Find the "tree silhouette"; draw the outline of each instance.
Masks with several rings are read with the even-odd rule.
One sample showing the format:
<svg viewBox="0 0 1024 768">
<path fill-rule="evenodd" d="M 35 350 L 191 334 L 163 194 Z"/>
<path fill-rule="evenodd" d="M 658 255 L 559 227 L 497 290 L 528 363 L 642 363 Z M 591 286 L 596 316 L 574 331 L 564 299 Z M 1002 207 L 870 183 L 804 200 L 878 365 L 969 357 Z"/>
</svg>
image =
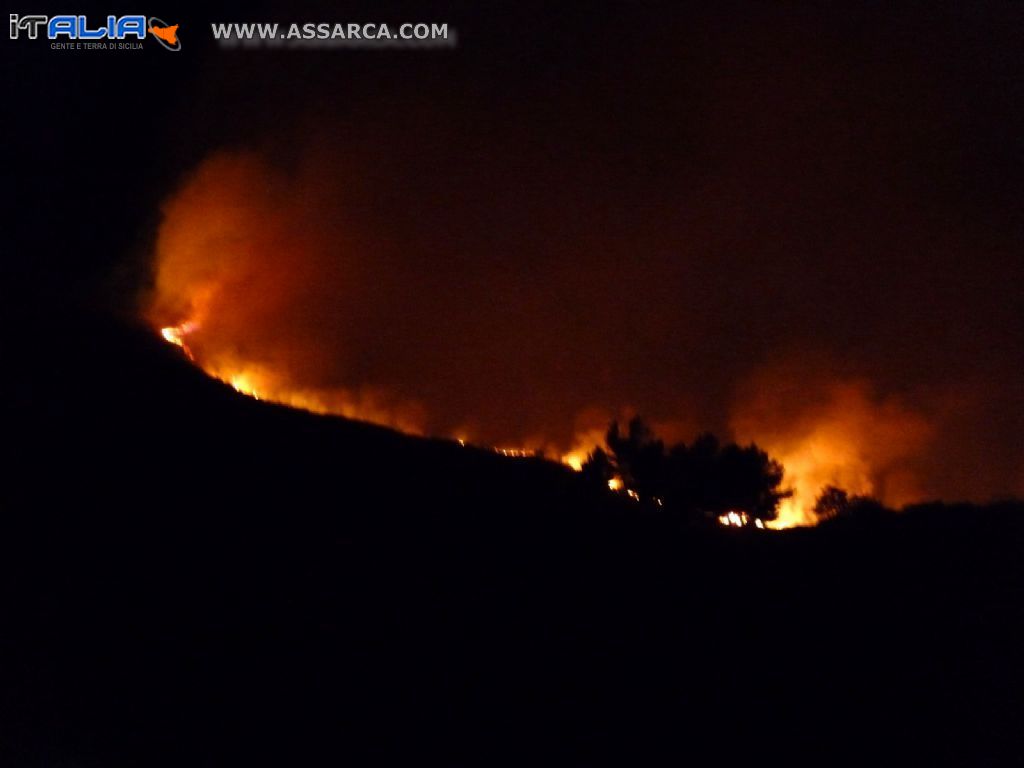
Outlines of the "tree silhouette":
<svg viewBox="0 0 1024 768">
<path fill-rule="evenodd" d="M 844 516 L 848 513 L 850 506 L 850 498 L 846 491 L 838 487 L 829 485 L 824 488 L 816 500 L 813 510 L 818 519 L 823 520 Z"/>
<path fill-rule="evenodd" d="M 625 487 L 635 492 L 642 501 L 656 501 L 671 511 L 709 520 L 730 511 L 744 512 L 751 518 L 770 520 L 776 516 L 779 502 L 790 495 L 792 491 L 782 489 L 783 467 L 755 444 L 744 446 L 730 443 L 723 446 L 712 433 L 700 434 L 691 445 L 679 443 L 666 450 L 665 445 L 642 419 L 636 417 L 630 421 L 624 435 L 616 421 L 611 424 L 606 437 L 608 454 L 598 448 L 583 467 L 587 475 L 605 481 L 616 474 L 620 476 Z"/>
<path fill-rule="evenodd" d="M 615 468 L 609 456 L 602 448 L 598 447 L 588 457 L 581 469 L 581 473 L 588 484 L 604 490 L 608 488 L 608 483 L 616 474 Z"/>
<path fill-rule="evenodd" d="M 851 496 L 846 515 L 855 520 L 862 522 L 874 522 L 893 514 L 893 510 L 885 506 L 880 500 L 868 495 Z"/>
<path fill-rule="evenodd" d="M 617 421 L 612 423 L 605 439 L 610 451 L 614 456 L 614 464 L 626 487 L 635 490 L 642 498 L 651 498 L 663 494 L 664 478 L 665 450 L 663 442 L 655 437 L 652 431 L 640 417 L 635 417 L 629 421 L 627 435 L 621 436 Z"/>
<path fill-rule="evenodd" d="M 719 492 L 717 509 L 712 507 L 714 511 L 741 510 L 756 518 L 770 520 L 776 518 L 779 502 L 793 494 L 791 490 L 780 490 L 784 473 L 783 467 L 755 444 L 740 447 L 734 443 L 724 447 L 719 454 Z"/>
<path fill-rule="evenodd" d="M 817 498 L 813 511 L 821 521 L 845 519 L 860 522 L 873 522 L 892 514 L 894 510 L 889 509 L 880 500 L 868 495 L 855 495 L 851 496 L 843 489 L 833 486 L 826 486 Z"/>
</svg>

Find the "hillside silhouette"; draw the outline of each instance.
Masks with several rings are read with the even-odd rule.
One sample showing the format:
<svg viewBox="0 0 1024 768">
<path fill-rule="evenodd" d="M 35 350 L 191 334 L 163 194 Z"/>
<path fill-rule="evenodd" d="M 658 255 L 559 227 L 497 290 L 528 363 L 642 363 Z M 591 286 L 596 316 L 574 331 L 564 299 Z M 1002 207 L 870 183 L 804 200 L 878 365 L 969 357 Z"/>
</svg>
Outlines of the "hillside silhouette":
<svg viewBox="0 0 1024 768">
<path fill-rule="evenodd" d="M 488 451 L 257 402 L 206 376 L 151 331 L 112 317 L 70 310 L 58 316 L 22 318 L 33 334 L 9 332 L 3 418 L 10 448 L 2 491 L 3 698 L 6 765 L 134 766 L 355 764 L 422 761 L 471 765 L 551 760 L 567 764 L 646 762 L 654 753 L 725 765 L 785 753 L 803 762 L 850 760 L 974 765 L 1009 764 L 1021 757 L 1024 517 L 1020 505 L 922 505 L 899 514 L 839 515 L 816 528 L 775 533 L 688 525 L 681 517 L 604 489 L 589 476 L 541 459 L 507 459 Z"/>
</svg>

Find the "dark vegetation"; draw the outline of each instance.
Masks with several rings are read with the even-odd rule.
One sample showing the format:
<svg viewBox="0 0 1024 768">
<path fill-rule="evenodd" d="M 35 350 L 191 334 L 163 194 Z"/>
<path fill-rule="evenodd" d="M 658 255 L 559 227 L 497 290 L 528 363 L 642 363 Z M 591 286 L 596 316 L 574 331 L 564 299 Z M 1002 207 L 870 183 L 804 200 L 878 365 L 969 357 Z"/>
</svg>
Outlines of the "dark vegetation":
<svg viewBox="0 0 1024 768">
<path fill-rule="evenodd" d="M 3 418 L 6 447 L 0 538 L 0 746 L 0 765 L 105 767 L 403 764 L 650 764 L 655 755 L 697 765 L 786 761 L 977 765 L 1020 764 L 1022 752 L 1024 558 L 1024 515 L 1019 504 L 923 505 L 897 513 L 861 514 L 870 504 L 830 491 L 820 503 L 833 520 L 814 529 L 767 533 L 686 525 L 686 511 L 748 506 L 768 516 L 780 490 L 775 467 L 758 449 L 721 446 L 708 437 L 667 450 L 638 425 L 609 438 L 610 452 L 581 475 L 547 461 L 507 459 L 447 442 L 414 439 L 367 425 L 314 416 L 249 400 L 207 378 L 146 330 L 73 313 L 34 322 L 31 334 L 8 332 Z M 603 461 L 628 474 L 641 496 L 664 498 L 664 508 L 606 492 Z"/>
<path fill-rule="evenodd" d="M 612 478 L 619 478 L 626 488 L 635 491 L 637 502 L 657 505 L 668 515 L 681 515 L 692 522 L 714 523 L 720 514 L 731 511 L 742 511 L 753 519 L 772 520 L 777 516 L 779 502 L 792 492 L 783 488 L 783 467 L 755 445 L 742 446 L 732 443 L 723 446 L 714 435 L 707 433 L 698 436 L 691 446 L 681 442 L 667 449 L 664 444 L 638 416 L 629 421 L 626 434 L 621 434 L 619 424 L 613 422 L 606 437 L 607 451 L 598 448 L 583 466 L 583 478 L 599 487 L 606 487 Z"/>
</svg>

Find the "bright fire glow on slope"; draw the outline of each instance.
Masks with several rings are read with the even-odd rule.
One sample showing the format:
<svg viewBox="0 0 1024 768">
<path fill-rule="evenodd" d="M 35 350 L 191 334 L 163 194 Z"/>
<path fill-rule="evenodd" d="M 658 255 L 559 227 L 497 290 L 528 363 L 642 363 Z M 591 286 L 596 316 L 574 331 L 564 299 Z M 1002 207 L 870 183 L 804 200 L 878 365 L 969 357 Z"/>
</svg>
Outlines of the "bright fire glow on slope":
<svg viewBox="0 0 1024 768">
<path fill-rule="evenodd" d="M 229 355 L 214 355 L 212 359 L 207 357 L 197 336 L 201 334 L 202 324 L 195 319 L 173 326 L 167 326 L 160 329 L 161 336 L 170 343 L 181 348 L 187 357 L 198 364 L 208 375 L 229 385 L 240 393 L 260 400 L 264 400 L 320 414 L 330 414 L 387 425 L 411 434 L 423 434 L 420 414 L 415 406 L 382 402 L 374 392 L 362 393 L 344 389 L 323 390 L 294 388 L 266 366 L 242 362 Z"/>
<path fill-rule="evenodd" d="M 189 348 L 186 343 L 186 336 L 197 327 L 194 322 L 185 322 L 178 326 L 165 327 L 161 329 L 161 334 L 164 339 L 170 343 L 182 348 L 186 354 L 190 359 L 194 359 Z"/>
<path fill-rule="evenodd" d="M 417 368 L 406 368 L 401 378 L 367 375 L 367 346 L 348 345 L 349 329 L 366 327 L 373 336 L 383 316 L 395 313 L 395 301 L 377 307 L 378 291 L 360 292 L 355 288 L 386 281 L 386 273 L 369 268 L 357 226 L 337 213 L 345 207 L 331 201 L 339 192 L 316 182 L 310 186 L 249 154 L 219 154 L 205 163 L 165 205 L 156 244 L 154 282 L 146 313 L 166 341 L 178 347 L 206 373 L 253 397 L 315 412 L 369 421 L 414 434 L 451 435 L 465 444 L 490 445 L 507 457 L 554 456 L 578 472 L 593 449 L 603 445 L 608 422 L 631 414 L 568 399 L 566 410 L 576 415 L 574 428 L 547 423 L 496 428 L 467 403 L 465 413 L 453 414 L 451 401 L 438 419 L 416 400 L 420 389 L 403 385 Z M 833 483 L 854 494 L 872 493 L 892 506 L 921 498 L 907 459 L 921 453 L 927 432 L 918 416 L 895 403 L 879 400 L 864 383 L 845 385 L 821 380 L 821 364 L 810 371 L 789 371 L 766 383 L 749 374 L 751 391 L 737 393 L 728 438 L 757 444 L 786 467 L 785 485 L 796 492 L 783 502 L 775 528 L 814 524 L 813 502 L 824 486 Z M 668 444 L 692 438 L 702 426 L 698 411 L 682 401 L 661 408 L 674 422 L 652 424 Z M 452 348 L 442 347 L 414 363 L 452 359 Z M 512 385 L 498 401 L 508 405 Z M 610 360 L 606 377 L 619 375 Z"/>
<path fill-rule="evenodd" d="M 838 485 L 853 494 L 872 494 L 878 490 L 872 479 L 871 467 L 858 441 L 871 437 L 879 440 L 879 434 L 854 436 L 848 422 L 851 413 L 865 409 L 857 390 L 839 390 L 837 405 L 830 417 L 819 416 L 799 429 L 783 434 L 762 433 L 758 439 L 786 468 L 786 485 L 794 491 L 793 496 L 782 501 L 777 519 L 766 523 L 756 519 L 756 526 L 780 529 L 817 523 L 812 507 L 815 499 L 825 485 Z M 211 376 L 226 383 L 244 395 L 322 414 L 331 414 L 389 425 L 413 434 L 423 434 L 413 413 L 408 419 L 395 419 L 395 410 L 377 405 L 371 396 L 358 400 L 352 393 L 293 389 L 264 367 L 237 362 L 229 357 L 208 361 L 194 351 L 192 339 L 201 329 L 200 321 L 191 320 L 159 329 L 163 339 L 179 348 Z M 576 435 L 576 449 L 560 455 L 561 462 L 579 472 L 589 454 L 604 441 L 598 429 Z M 494 451 L 504 456 L 520 458 L 544 455 L 544 450 L 497 446 Z M 751 521 L 745 512 L 735 511 L 719 517 L 719 524 L 729 527 L 746 527 Z M 629 493 L 631 498 L 637 498 L 617 476 L 608 482 L 610 491 Z M 896 436 L 890 434 L 887 439 L 891 445 Z M 865 424 L 865 419 L 859 418 L 854 423 Z M 900 428 L 899 435 L 905 435 L 906 429 Z M 923 425 L 917 424 L 917 431 L 923 430 Z M 467 445 L 464 436 L 458 442 Z"/>
<path fill-rule="evenodd" d="M 734 418 L 733 428 L 740 439 L 758 443 L 785 467 L 785 484 L 793 490 L 793 495 L 781 502 L 777 519 L 767 524 L 774 528 L 813 525 L 819 522 L 813 510 L 816 499 L 824 487 L 831 485 L 842 488 L 852 495 L 873 495 L 895 508 L 919 499 L 922 495 L 914 474 L 907 469 L 907 459 L 919 453 L 932 431 L 922 416 L 907 409 L 898 399 L 879 399 L 866 382 L 817 385 L 808 381 L 800 387 L 783 387 L 764 383 Z"/>
<path fill-rule="evenodd" d="M 813 503 L 825 485 L 836 485 L 855 495 L 879 493 L 865 445 L 871 445 L 888 466 L 919 442 L 928 430 L 923 423 L 890 404 L 874 414 L 862 390 L 856 387 L 836 387 L 828 405 L 820 412 L 778 432 L 741 420 L 738 425 L 781 462 L 786 469 L 785 484 L 794 494 L 781 502 L 777 520 L 762 522 L 737 509 L 719 517 L 718 522 L 725 527 L 745 527 L 751 524 L 776 529 L 817 524 Z M 412 434 L 422 434 L 414 411 L 408 419 L 396 418 L 396 409 L 376 403 L 371 395 L 361 399 L 346 391 L 295 390 L 265 367 L 238 362 L 228 356 L 208 361 L 194 350 L 192 340 L 201 329 L 200 321 L 192 320 L 159 329 L 163 339 L 176 346 L 214 378 L 223 381 L 244 395 L 322 414 L 331 414 L 389 425 Z M 599 429 L 578 433 L 574 450 L 560 455 L 560 462 L 580 472 L 589 454 L 604 442 Z M 890 472 L 888 496 L 910 501 L 916 494 L 906 475 Z M 523 458 L 545 455 L 545 450 L 495 446 L 494 451 L 506 457 Z M 640 499 L 618 476 L 608 482 L 609 489 Z M 469 444 L 464 436 L 457 439 L 462 446 Z"/>
</svg>

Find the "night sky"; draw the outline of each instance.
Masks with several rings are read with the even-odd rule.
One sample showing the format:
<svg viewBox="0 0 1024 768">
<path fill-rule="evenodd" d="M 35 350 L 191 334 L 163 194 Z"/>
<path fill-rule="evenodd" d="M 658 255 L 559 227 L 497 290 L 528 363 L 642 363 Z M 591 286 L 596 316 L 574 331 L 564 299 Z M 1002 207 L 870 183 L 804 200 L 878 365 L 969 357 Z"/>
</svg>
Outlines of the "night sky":
<svg viewBox="0 0 1024 768">
<path fill-rule="evenodd" d="M 897 504 L 932 497 L 977 499 L 1024 492 L 1024 311 L 1024 226 L 1020 206 L 1024 167 L 1024 7 L 1017 3 L 713 4 L 557 9 L 540 4 L 460 4 L 253 6 L 162 18 L 181 25 L 182 52 L 72 53 L 5 44 L 7 180 L 16 194 L 4 262 L 12 317 L 82 302 L 169 324 L 183 321 L 196 287 L 214 278 L 218 287 L 197 349 L 271 368 L 293 388 L 345 394 L 434 435 L 466 434 L 481 443 L 567 448 L 617 415 L 641 412 L 671 439 L 689 439 L 701 429 L 760 443 L 787 459 L 821 440 L 842 465 L 836 478 Z M 443 21 L 459 31 L 452 51 L 221 51 L 210 38 L 209 21 Z"/>
</svg>

